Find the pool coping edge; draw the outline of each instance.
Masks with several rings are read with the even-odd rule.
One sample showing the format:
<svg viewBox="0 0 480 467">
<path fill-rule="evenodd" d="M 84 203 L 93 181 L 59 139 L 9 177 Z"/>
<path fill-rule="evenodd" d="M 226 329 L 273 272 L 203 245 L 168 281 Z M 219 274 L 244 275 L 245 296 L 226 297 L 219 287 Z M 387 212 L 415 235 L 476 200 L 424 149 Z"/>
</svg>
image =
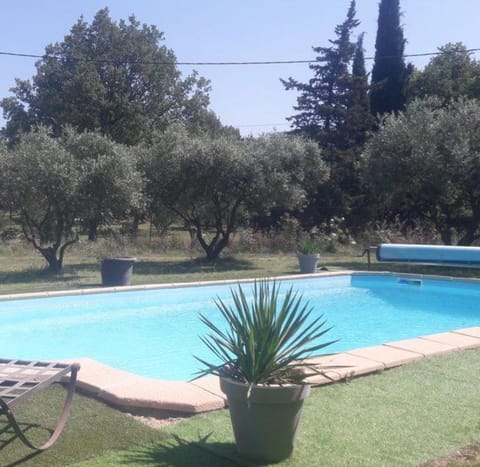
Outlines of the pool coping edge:
<svg viewBox="0 0 480 467">
<path fill-rule="evenodd" d="M 88 295 L 148 290 L 194 287 L 212 286 L 219 285 L 233 285 L 245 283 L 251 283 L 263 277 L 231 279 L 205 281 L 181 282 L 144 284 L 129 286 L 105 287 L 74 289 L 55 291 L 37 292 L 6 294 L 0 294 L 0 301 L 16 300 L 40 298 L 69 296 L 76 295 Z M 286 280 L 295 280 L 318 277 L 331 277 L 347 275 L 380 275 L 448 281 L 456 281 L 476 283 L 480 283 L 480 279 L 437 275 L 410 273 L 387 271 L 373 271 L 344 270 L 340 271 L 322 271 L 310 274 L 295 274 L 275 276 L 266 276 L 262 278 L 281 281 Z"/>
<path fill-rule="evenodd" d="M 124 410 L 133 411 L 137 409 L 172 412 L 190 415 L 224 408 L 228 405 L 220 388 L 219 377 L 209 376 L 190 381 L 170 381 L 147 378 L 108 366 L 89 358 L 82 358 L 74 361 L 81 363 L 81 370 L 78 375 L 78 387 L 81 392 L 106 402 Z M 310 359 L 317 364 L 336 367 L 326 371 L 326 376 L 319 375 L 311 378 L 309 382 L 316 386 L 342 381 L 410 363 L 421 359 L 452 352 L 480 348 L 480 326 L 402 340 L 318 357 Z"/>
</svg>

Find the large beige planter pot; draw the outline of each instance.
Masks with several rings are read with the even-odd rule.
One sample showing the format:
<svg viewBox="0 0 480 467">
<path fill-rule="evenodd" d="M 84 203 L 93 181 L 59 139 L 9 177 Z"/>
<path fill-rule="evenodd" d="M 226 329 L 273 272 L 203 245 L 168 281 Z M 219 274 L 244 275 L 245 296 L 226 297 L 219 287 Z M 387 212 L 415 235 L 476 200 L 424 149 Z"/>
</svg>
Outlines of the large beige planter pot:
<svg viewBox="0 0 480 467">
<path fill-rule="evenodd" d="M 258 386 L 253 387 L 249 399 L 247 399 L 248 385 L 226 378 L 220 378 L 220 384 L 222 391 L 226 394 L 237 448 L 240 455 L 248 459 L 259 462 L 278 462 L 289 457 L 293 452 L 296 435 L 304 400 L 310 393 L 310 385 Z"/>
<path fill-rule="evenodd" d="M 304 274 L 312 273 L 316 272 L 318 262 L 320 258 L 320 254 L 307 254 L 297 253 L 298 261 L 299 259 L 300 272 Z"/>
</svg>

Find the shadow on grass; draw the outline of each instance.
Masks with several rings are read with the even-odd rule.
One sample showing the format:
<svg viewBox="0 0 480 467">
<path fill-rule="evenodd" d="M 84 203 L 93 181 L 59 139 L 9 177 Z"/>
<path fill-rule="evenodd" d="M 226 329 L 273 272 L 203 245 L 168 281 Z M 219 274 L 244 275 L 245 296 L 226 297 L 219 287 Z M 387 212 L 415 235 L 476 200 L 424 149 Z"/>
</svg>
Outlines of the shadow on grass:
<svg viewBox="0 0 480 467">
<path fill-rule="evenodd" d="M 0 423 L 0 460 L 2 456 L 2 450 L 8 447 L 12 443 L 19 443 L 21 442 L 13 429 L 10 425 L 6 420 L 2 420 L 2 423 Z M 33 451 L 29 450 L 27 454 L 15 461 L 11 462 L 7 464 L 0 464 L 6 467 L 12 467 L 23 464 L 27 461 L 35 457 L 41 453 L 41 451 Z M 18 423 L 23 432 L 28 436 L 29 430 L 36 429 L 44 429 L 49 434 L 47 435 L 51 437 L 52 431 L 44 428 L 37 424 Z"/>
<path fill-rule="evenodd" d="M 204 258 L 196 258 L 184 260 L 160 261 L 138 261 L 134 267 L 134 274 L 140 276 L 159 275 L 210 274 L 237 271 L 252 271 L 258 269 L 253 262 L 226 256 L 215 261 L 209 261 Z M 37 269 L 31 268 L 20 271 L 0 271 L 0 283 L 7 284 L 32 284 L 36 283 L 51 284 L 74 284 L 81 281 L 82 286 L 94 287 L 102 285 L 98 282 L 101 266 L 97 262 L 69 264 L 65 266 L 63 274 L 57 274 L 47 269 Z"/>
<path fill-rule="evenodd" d="M 131 451 L 127 452 L 121 464 L 127 465 L 131 464 L 138 465 L 167 465 L 179 467 L 189 467 L 193 465 L 197 467 L 224 466 L 253 466 L 259 464 L 253 464 L 239 458 L 233 443 L 226 443 L 209 441 L 210 434 L 196 441 L 192 442 L 174 435 L 167 441 L 161 442 L 145 446 L 141 446 Z"/>
<path fill-rule="evenodd" d="M 138 260 L 134 266 L 134 274 L 150 275 L 196 273 L 213 272 L 219 272 L 237 270 L 251 270 L 258 269 L 253 262 L 230 257 L 223 257 L 214 261 L 210 261 L 203 257 L 180 260 L 159 260 L 155 261 L 143 260 Z M 100 262 L 91 262 L 89 263 L 76 263 L 65 266 L 65 275 L 81 272 L 99 272 L 101 268 Z"/>
<path fill-rule="evenodd" d="M 251 262 L 246 260 L 242 260 L 230 257 L 226 257 L 213 261 L 209 261 L 204 258 L 196 258 L 180 261 L 140 261 L 134 265 L 134 274 L 145 275 L 187 274 L 198 273 L 209 273 L 245 270 L 252 270 L 259 269 Z"/>
<path fill-rule="evenodd" d="M 56 274 L 47 269 L 29 269 L 21 271 L 14 271 L 0 272 L 0 283 L 27 283 L 40 281 L 49 283 L 50 282 L 70 282 L 79 279 L 78 275 L 75 274 L 66 270 L 64 274 Z"/>
</svg>

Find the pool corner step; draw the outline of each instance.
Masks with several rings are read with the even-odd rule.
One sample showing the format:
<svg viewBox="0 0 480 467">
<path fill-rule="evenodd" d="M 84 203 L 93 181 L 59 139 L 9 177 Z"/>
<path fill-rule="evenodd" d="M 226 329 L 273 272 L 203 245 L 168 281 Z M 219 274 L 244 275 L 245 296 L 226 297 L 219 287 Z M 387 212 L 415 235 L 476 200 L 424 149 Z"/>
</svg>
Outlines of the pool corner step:
<svg viewBox="0 0 480 467">
<path fill-rule="evenodd" d="M 123 409 L 152 409 L 191 414 L 209 411 L 226 407 L 226 403 L 219 389 L 218 381 L 204 379 L 199 383 L 195 384 L 183 381 L 170 381 L 147 378 L 108 366 L 89 358 L 76 359 L 81 364 L 81 370 L 78 375 L 77 385 L 80 391 L 110 403 Z"/>
</svg>

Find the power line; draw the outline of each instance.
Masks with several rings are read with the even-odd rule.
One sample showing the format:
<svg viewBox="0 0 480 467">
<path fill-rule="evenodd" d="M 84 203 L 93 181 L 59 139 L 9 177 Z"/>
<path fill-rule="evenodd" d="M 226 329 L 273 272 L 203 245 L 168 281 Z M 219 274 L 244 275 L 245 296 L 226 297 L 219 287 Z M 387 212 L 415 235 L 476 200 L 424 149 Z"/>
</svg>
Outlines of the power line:
<svg viewBox="0 0 480 467">
<path fill-rule="evenodd" d="M 68 57 L 69 60 L 82 62 L 86 62 L 120 64 L 138 64 L 161 65 L 196 66 L 233 66 L 238 65 L 242 66 L 249 65 L 272 65 L 295 64 L 308 64 L 315 63 L 318 61 L 313 59 L 309 60 L 290 60 L 232 61 L 195 61 L 197 62 L 177 61 L 170 62 L 164 61 L 118 61 L 106 59 L 95 59 Z M 65 58 L 64 56 L 49 54 L 40 55 L 14 52 L 0 51 L 0 55 L 24 58 L 53 59 L 59 60 Z M 402 55 L 402 58 L 407 58 L 433 56 L 454 54 L 457 52 L 443 51 L 432 52 L 409 54 Z M 466 54 L 480 51 L 480 48 L 465 49 Z M 384 56 L 377 58 L 384 59 L 396 58 L 396 56 Z M 374 60 L 376 57 L 368 56 L 364 60 Z"/>
</svg>

